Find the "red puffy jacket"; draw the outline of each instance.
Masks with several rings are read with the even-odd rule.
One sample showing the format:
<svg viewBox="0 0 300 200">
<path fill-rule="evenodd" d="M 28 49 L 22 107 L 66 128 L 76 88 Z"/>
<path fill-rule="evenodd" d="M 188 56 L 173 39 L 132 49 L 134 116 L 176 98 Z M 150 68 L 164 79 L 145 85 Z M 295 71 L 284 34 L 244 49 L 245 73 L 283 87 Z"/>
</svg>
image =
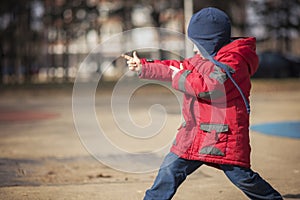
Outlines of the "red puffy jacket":
<svg viewBox="0 0 300 200">
<path fill-rule="evenodd" d="M 166 81 L 172 81 L 172 86 L 176 89 L 184 93 L 184 97 L 182 113 L 185 121 L 179 129 L 178 133 L 171 149 L 172 152 L 183 158 L 191 160 L 199 160 L 214 166 L 217 164 L 225 164 L 236 165 L 244 167 L 250 167 L 250 152 L 251 150 L 249 142 L 249 116 L 242 98 L 237 89 L 228 78 L 225 72 L 210 61 L 202 58 L 198 53 L 194 57 L 180 61 L 171 60 L 159 61 L 161 60 L 148 61 L 142 58 L 142 70 L 139 76 L 140 78 L 161 80 Z M 237 38 L 220 49 L 214 59 L 229 66 L 232 72 L 232 77 L 239 86 L 249 102 L 250 89 L 251 87 L 250 76 L 254 74 L 258 67 L 258 58 L 256 52 L 255 38 Z M 172 71 L 168 66 L 174 66 L 180 69 L 180 64 L 184 68 L 176 74 L 172 80 Z"/>
</svg>

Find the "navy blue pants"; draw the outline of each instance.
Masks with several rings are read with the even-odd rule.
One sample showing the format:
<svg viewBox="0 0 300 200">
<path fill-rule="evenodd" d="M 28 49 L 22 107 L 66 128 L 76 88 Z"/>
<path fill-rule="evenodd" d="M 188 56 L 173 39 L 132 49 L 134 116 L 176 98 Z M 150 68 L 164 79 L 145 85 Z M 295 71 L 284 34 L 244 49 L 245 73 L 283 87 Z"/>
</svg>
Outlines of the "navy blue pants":
<svg viewBox="0 0 300 200">
<path fill-rule="evenodd" d="M 161 166 L 155 181 L 152 187 L 148 190 L 147 190 L 145 195 L 144 200 L 164 200 L 171 199 L 180 185 L 186 178 L 190 174 L 200 167 L 204 163 L 200 161 L 196 161 L 183 159 L 179 157 L 173 153 L 169 153 L 164 160 Z M 249 168 L 244 168 L 236 166 L 228 165 L 220 165 L 220 167 L 224 172 L 231 182 L 235 185 L 247 195 L 250 199 L 257 200 L 277 200 L 282 199 L 281 195 L 268 183 L 263 179 L 262 179 L 258 173 L 254 172 Z"/>
</svg>

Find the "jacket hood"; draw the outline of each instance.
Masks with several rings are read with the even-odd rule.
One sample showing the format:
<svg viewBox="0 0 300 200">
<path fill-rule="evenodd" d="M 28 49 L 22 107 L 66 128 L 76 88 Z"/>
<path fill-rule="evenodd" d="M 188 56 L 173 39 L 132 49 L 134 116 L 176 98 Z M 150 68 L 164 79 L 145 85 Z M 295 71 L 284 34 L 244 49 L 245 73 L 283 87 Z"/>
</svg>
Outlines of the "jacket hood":
<svg viewBox="0 0 300 200">
<path fill-rule="evenodd" d="M 231 32 L 231 25 L 230 20 L 226 13 L 216 8 L 209 7 L 202 9 L 196 13 L 192 16 L 188 28 L 188 36 L 196 46 L 200 49 L 202 49 L 198 47 L 201 46 L 212 56 L 216 55 L 217 51 L 225 45 L 230 42 Z"/>
<path fill-rule="evenodd" d="M 248 67 L 249 73 L 251 76 L 255 73 L 258 68 L 258 64 L 259 62 L 258 57 L 256 53 L 256 39 L 253 37 L 249 37 L 247 38 L 232 38 L 231 42 L 220 49 L 215 57 L 215 59 L 219 60 L 223 60 L 227 58 L 233 60 L 231 59 L 235 59 L 231 56 L 238 54 L 241 59 L 246 63 Z"/>
</svg>

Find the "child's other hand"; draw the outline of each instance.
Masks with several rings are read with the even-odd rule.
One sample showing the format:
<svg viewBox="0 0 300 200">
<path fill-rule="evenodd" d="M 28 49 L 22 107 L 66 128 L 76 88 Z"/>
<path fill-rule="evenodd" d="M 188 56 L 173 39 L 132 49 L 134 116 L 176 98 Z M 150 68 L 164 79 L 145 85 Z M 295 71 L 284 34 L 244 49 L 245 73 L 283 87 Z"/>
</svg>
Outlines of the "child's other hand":
<svg viewBox="0 0 300 200">
<path fill-rule="evenodd" d="M 169 66 L 170 69 L 173 70 L 172 76 L 172 80 L 174 78 L 177 73 L 183 69 L 183 66 L 181 62 L 180 64 L 180 68 L 175 67 L 173 66 Z"/>
<path fill-rule="evenodd" d="M 133 57 L 123 54 L 121 56 L 127 60 L 127 63 L 129 70 L 133 71 L 138 72 L 141 70 L 141 64 L 140 59 L 137 55 L 136 51 L 133 52 Z"/>
</svg>

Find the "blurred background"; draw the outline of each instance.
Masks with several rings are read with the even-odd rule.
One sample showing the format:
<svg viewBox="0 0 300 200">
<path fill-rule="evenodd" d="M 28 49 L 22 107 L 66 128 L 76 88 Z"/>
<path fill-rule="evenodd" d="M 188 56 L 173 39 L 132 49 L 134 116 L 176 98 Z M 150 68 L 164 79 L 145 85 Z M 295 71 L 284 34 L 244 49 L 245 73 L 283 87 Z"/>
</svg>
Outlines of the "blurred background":
<svg viewBox="0 0 300 200">
<path fill-rule="evenodd" d="M 229 15 L 232 21 L 232 37 L 256 36 L 257 40 L 257 49 L 260 59 L 260 67 L 252 81 L 251 106 L 251 126 L 252 166 L 277 189 L 284 195 L 285 199 L 300 199 L 300 139 L 300 80 L 300 0 L 152 0 L 0 0 L 0 199 L 30 200 L 51 199 L 63 200 L 68 199 L 142 199 L 145 190 L 151 186 L 157 173 L 130 174 L 115 170 L 93 158 L 82 136 L 86 136 L 91 141 L 98 145 L 96 149 L 108 159 L 116 159 L 103 143 L 89 131 L 79 133 L 74 115 L 74 98 L 73 86 L 76 77 L 80 77 L 79 66 L 93 49 L 104 43 L 109 44 L 91 56 L 93 62 L 87 62 L 82 80 L 89 81 L 96 76 L 102 75 L 97 91 L 91 97 L 91 101 L 95 99 L 93 117 L 86 117 L 85 112 L 79 112 L 84 126 L 90 129 L 95 116 L 99 125 L 113 145 L 127 152 L 156 152 L 171 143 L 181 120 L 180 106 L 174 93 L 162 85 L 139 81 L 135 74 L 125 80 L 119 78 L 128 71 L 125 60 L 119 56 L 135 42 L 144 47 L 152 43 L 167 45 L 169 52 L 157 49 L 138 49 L 138 54 L 142 57 L 158 59 L 180 59 L 179 55 L 188 55 L 185 42 L 170 37 L 164 38 L 153 29 L 134 29 L 146 27 L 162 27 L 184 34 L 191 15 L 204 7 L 212 6 L 222 9 Z M 230 199 L 236 200 L 247 199 L 242 193 L 230 184 L 222 172 L 204 166 L 180 188 L 175 200 L 204 198 L 217 200 Z M 144 127 L 152 123 L 152 110 L 158 114 L 164 113 L 151 108 L 161 104 L 168 114 L 166 123 L 160 133 L 148 139 L 140 139 L 127 134 L 121 125 L 128 121 L 126 113 L 135 126 Z M 120 154 L 121 158 L 126 160 L 123 164 L 140 166 L 138 162 L 131 162 L 133 158 Z M 91 105 L 83 101 L 79 107 L 84 111 L 89 109 Z M 268 129 L 277 131 L 270 135 L 262 128 L 265 123 Z M 125 37 L 113 37 L 129 29 Z M 112 108 L 112 102 L 120 100 L 120 104 Z M 89 90 L 84 90 L 81 97 L 86 97 Z M 115 109 L 122 118 L 113 116 Z M 124 86 L 124 91 L 113 85 Z M 136 90 L 137 84 L 144 84 Z"/>
<path fill-rule="evenodd" d="M 100 43 L 110 37 L 118 33 L 135 28 L 144 27 L 161 27 L 184 33 L 190 16 L 201 8 L 209 6 L 215 6 L 227 12 L 232 21 L 232 36 L 255 36 L 257 40 L 257 49 L 260 59 L 260 68 L 254 77 L 261 78 L 275 78 L 300 77 L 300 0 L 229 0 L 225 1 L 221 0 L 198 1 L 194 0 L 125 0 L 46 0 L 8 0 L 0 1 L 0 85 L 51 83 L 73 83 L 79 66 L 88 53 Z M 115 61 L 104 75 L 108 80 L 118 79 L 122 71 L 126 67 L 123 62 Z M 112 57 L 120 57 L 120 49 L 114 47 L 120 47 L 124 41 L 116 41 L 114 45 L 105 49 L 102 53 Z M 89 73 L 101 73 L 101 63 L 99 62 L 89 67 Z M 137 33 L 138 37 L 142 37 L 144 41 L 152 41 L 156 39 L 153 34 Z M 157 54 L 159 58 L 168 59 L 168 55 Z M 169 51 L 177 51 L 176 46 Z M 144 52 L 144 56 L 153 56 Z"/>
</svg>

